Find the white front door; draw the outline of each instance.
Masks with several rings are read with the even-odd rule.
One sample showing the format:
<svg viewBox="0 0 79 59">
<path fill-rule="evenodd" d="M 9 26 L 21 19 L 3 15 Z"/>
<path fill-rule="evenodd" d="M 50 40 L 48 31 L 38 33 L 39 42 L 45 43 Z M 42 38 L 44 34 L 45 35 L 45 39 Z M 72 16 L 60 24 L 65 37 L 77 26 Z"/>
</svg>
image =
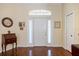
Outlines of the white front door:
<svg viewBox="0 0 79 59">
<path fill-rule="evenodd" d="M 37 18 L 35 19 L 33 19 L 33 45 L 36 46 L 46 46 L 48 42 L 48 37 L 47 35 L 48 31 L 47 33 L 48 27 L 48 20 L 47 19 Z"/>
<path fill-rule="evenodd" d="M 66 30 L 65 34 L 66 36 L 65 39 L 66 37 L 65 43 L 66 41 L 66 49 L 70 51 L 71 53 L 71 46 L 74 42 L 74 13 L 69 13 L 71 14 L 66 15 L 66 21 L 65 19 L 66 23 L 65 30 Z"/>
</svg>

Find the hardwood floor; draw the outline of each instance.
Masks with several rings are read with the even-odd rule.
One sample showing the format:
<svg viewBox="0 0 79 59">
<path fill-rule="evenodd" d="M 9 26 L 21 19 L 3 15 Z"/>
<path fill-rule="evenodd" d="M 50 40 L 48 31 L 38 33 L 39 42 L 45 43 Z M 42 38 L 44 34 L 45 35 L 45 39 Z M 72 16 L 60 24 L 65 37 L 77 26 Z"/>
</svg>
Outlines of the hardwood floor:
<svg viewBox="0 0 79 59">
<path fill-rule="evenodd" d="M 25 47 L 27 48 L 23 47 L 18 47 L 16 52 L 16 49 L 12 49 L 6 52 L 6 56 L 71 56 L 71 53 L 64 49 L 65 48 L 59 47 Z M 4 52 L 3 54 L 1 53 L 0 55 L 3 56 L 1 55 L 5 56 Z"/>
</svg>

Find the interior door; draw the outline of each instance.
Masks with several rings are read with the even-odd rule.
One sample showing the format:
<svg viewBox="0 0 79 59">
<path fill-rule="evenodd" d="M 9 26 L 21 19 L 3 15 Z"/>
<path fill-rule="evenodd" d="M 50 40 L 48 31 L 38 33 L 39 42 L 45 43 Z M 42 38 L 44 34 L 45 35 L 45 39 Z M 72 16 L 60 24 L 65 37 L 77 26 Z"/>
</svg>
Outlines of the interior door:
<svg viewBox="0 0 79 59">
<path fill-rule="evenodd" d="M 66 36 L 66 49 L 70 51 L 71 53 L 71 46 L 74 42 L 74 13 L 69 13 L 71 14 L 66 15 L 66 26 L 65 30 L 66 28 L 66 34 L 65 32 Z"/>
<path fill-rule="evenodd" d="M 43 18 L 44 19 L 40 18 L 37 18 L 33 19 L 33 45 L 36 46 L 46 46 L 47 44 L 47 30 L 48 26 L 47 26 L 48 24 L 48 20 Z"/>
</svg>

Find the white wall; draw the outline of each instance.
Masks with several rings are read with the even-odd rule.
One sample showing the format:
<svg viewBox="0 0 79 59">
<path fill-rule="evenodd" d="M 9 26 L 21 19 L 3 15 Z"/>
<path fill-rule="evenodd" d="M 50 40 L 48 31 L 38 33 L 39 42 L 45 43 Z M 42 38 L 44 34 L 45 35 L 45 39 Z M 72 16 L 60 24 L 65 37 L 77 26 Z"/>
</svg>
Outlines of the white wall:
<svg viewBox="0 0 79 59">
<path fill-rule="evenodd" d="M 28 19 L 29 21 L 28 17 L 29 19 L 28 13 L 29 11 L 37 9 L 46 9 L 51 11 L 52 13 L 52 25 L 54 21 L 60 21 L 61 23 L 61 28 L 59 29 L 54 28 L 54 32 L 51 32 L 55 34 L 51 37 L 53 38 L 54 37 L 54 39 L 52 39 L 51 47 L 52 46 L 59 46 L 57 47 L 61 46 L 62 47 L 64 43 L 63 40 L 63 28 L 62 23 L 63 25 L 62 21 L 63 23 L 62 19 L 63 21 L 62 16 L 63 16 L 62 12 L 63 14 L 62 9 L 62 4 L 0 4 L 0 52 L 1 50 L 1 35 L 7 33 L 8 29 L 9 30 L 12 32 L 16 33 L 18 40 L 17 38 L 18 42 L 18 47 L 28 47 L 29 46 L 28 39 Z M 13 26 L 11 28 L 7 28 L 3 26 L 1 22 L 4 17 L 8 17 L 12 18 L 13 22 Z M 25 21 L 25 27 L 23 31 L 20 30 L 18 24 L 20 21 Z M 11 47 L 10 45 L 9 47 Z"/>
</svg>

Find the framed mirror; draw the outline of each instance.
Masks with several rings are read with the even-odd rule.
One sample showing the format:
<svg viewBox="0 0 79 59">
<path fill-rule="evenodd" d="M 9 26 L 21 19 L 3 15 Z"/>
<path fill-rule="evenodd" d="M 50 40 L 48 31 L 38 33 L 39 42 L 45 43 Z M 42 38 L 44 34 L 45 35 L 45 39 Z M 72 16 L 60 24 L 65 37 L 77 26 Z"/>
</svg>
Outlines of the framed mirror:
<svg viewBox="0 0 79 59">
<path fill-rule="evenodd" d="M 13 22 L 11 18 L 7 17 L 6 17 L 2 19 L 2 22 L 3 26 L 7 27 L 11 27 L 13 24 Z"/>
</svg>

